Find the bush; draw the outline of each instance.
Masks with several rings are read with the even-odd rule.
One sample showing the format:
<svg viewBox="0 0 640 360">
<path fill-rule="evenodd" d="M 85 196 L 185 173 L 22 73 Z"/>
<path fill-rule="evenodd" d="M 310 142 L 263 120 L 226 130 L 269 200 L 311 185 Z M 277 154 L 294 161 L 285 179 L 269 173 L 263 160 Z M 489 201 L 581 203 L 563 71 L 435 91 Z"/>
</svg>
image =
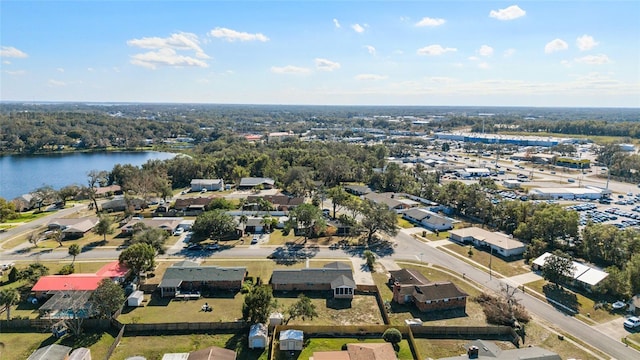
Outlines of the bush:
<svg viewBox="0 0 640 360">
<path fill-rule="evenodd" d="M 64 265 L 60 270 L 58 274 L 61 275 L 66 275 L 73 274 L 75 270 L 74 265 L 72 264 L 66 264 L 68 265 Z"/>
<path fill-rule="evenodd" d="M 396 344 L 402 341 L 402 335 L 401 333 L 398 329 L 394 328 L 389 328 L 383 333 L 382 337 L 385 342 L 389 342 L 393 344 Z"/>
</svg>

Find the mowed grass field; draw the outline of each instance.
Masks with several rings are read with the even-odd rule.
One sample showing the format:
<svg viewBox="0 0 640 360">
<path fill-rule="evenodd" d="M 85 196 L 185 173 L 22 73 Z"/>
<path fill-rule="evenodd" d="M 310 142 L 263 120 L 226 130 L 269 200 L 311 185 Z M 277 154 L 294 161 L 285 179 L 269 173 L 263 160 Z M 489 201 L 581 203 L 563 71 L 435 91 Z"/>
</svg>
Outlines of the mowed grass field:
<svg viewBox="0 0 640 360">
<path fill-rule="evenodd" d="M 85 347 L 89 348 L 93 359 L 104 359 L 116 336 L 108 332 L 100 333 L 87 332 L 79 339 L 71 337 L 67 337 L 60 339 L 53 337 L 50 332 L 8 332 L 3 328 L 0 339 L 4 344 L 4 348 L 0 348 L 0 359 L 4 360 L 23 359 L 27 359 L 32 352 L 41 347 L 53 344 L 58 344 L 68 346 L 75 348 L 80 347 Z"/>
</svg>

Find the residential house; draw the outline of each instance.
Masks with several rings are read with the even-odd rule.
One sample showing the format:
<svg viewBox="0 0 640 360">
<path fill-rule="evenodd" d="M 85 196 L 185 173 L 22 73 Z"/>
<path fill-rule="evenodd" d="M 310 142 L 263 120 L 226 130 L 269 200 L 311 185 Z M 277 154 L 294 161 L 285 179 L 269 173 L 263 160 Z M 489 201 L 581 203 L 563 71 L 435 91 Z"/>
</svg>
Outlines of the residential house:
<svg viewBox="0 0 640 360">
<path fill-rule="evenodd" d="M 12 202 L 15 205 L 16 211 L 21 212 L 27 211 L 33 208 L 32 199 L 33 201 L 33 195 L 32 195 L 28 193 L 27 194 L 23 194 L 13 199 Z"/>
<path fill-rule="evenodd" d="M 200 214 L 205 211 L 207 207 L 215 197 L 198 197 L 196 198 L 177 198 L 172 208 L 178 211 L 183 213 L 187 216 L 196 216 Z"/>
<path fill-rule="evenodd" d="M 270 189 L 274 187 L 275 183 L 274 179 L 267 178 L 263 178 L 248 177 L 244 178 L 241 178 L 238 188 L 240 190 L 250 190 L 255 188 L 261 186 L 265 189 Z"/>
<path fill-rule="evenodd" d="M 250 234 L 262 233 L 264 229 L 264 218 L 258 217 L 247 217 L 247 221 L 244 225 L 244 229 L 245 233 L 252 233 Z"/>
<path fill-rule="evenodd" d="M 303 340 L 304 336 L 303 331 L 290 329 L 288 330 L 284 330 L 280 332 L 279 339 L 279 346 L 280 350 L 287 351 L 301 351 L 303 346 Z"/>
<path fill-rule="evenodd" d="M 86 217 L 84 218 L 63 218 L 52 220 L 48 225 L 48 230 L 60 230 L 63 235 L 64 239 L 77 238 L 82 237 L 88 232 L 92 230 L 99 222 L 99 218 L 95 217 Z"/>
<path fill-rule="evenodd" d="M 174 264 L 167 268 L 159 286 L 162 297 L 172 297 L 183 292 L 189 292 L 207 290 L 238 290 L 241 288 L 247 273 L 246 267 L 230 267 L 204 266 L 192 261 L 185 260 Z"/>
<path fill-rule="evenodd" d="M 72 351 L 68 360 L 91 360 L 91 352 L 89 348 L 82 347 L 78 348 L 77 348 Z"/>
<path fill-rule="evenodd" d="M 146 200 L 134 198 L 128 199 L 123 198 L 119 198 L 104 202 L 101 206 L 103 211 L 110 212 L 114 212 L 125 211 L 128 207 L 136 211 L 139 211 L 148 207 Z"/>
<path fill-rule="evenodd" d="M 629 312 L 635 315 L 640 315 L 640 294 L 638 294 L 634 296 L 629 300 Z"/>
<path fill-rule="evenodd" d="M 432 282 L 427 279 L 419 272 L 415 270 L 405 269 L 390 271 L 391 276 L 389 282 L 392 286 L 393 294 L 393 300 L 399 304 L 413 303 L 420 311 L 425 312 L 441 311 L 459 309 L 465 311 L 468 294 L 461 290 L 454 284 L 448 281 Z"/>
<path fill-rule="evenodd" d="M 314 352 L 312 356 L 308 360 L 396 360 L 398 359 L 394 349 L 391 343 L 383 342 L 385 343 L 353 343 L 347 344 L 347 351 L 330 351 Z"/>
<path fill-rule="evenodd" d="M 68 275 L 50 275 L 42 276 L 30 290 L 35 293 L 35 298 L 42 298 L 60 291 L 94 291 L 102 280 L 109 277 L 105 276 L 99 276 L 95 274 L 72 274 Z"/>
<path fill-rule="evenodd" d="M 95 188 L 95 196 L 100 198 L 101 197 L 107 197 L 117 195 L 121 195 L 122 191 L 121 186 L 117 185 L 111 185 L 107 186 Z"/>
<path fill-rule="evenodd" d="M 375 193 L 371 192 L 362 196 L 363 199 L 366 199 L 378 204 L 383 204 L 387 205 L 389 209 L 398 212 L 405 210 L 410 208 L 419 206 L 419 203 L 413 200 L 405 198 L 400 197 L 398 194 L 389 192 L 387 193 Z"/>
<path fill-rule="evenodd" d="M 36 350 L 29 356 L 27 360 L 67 360 L 73 348 L 57 344 L 52 344 L 44 347 L 42 347 Z"/>
<path fill-rule="evenodd" d="M 487 360 L 510 360 L 517 359 L 540 360 L 561 360 L 560 356 L 552 351 L 536 346 L 531 346 L 513 349 L 504 350 L 497 346 L 494 342 L 482 340 L 475 340 L 465 345 L 467 352 L 466 354 L 452 357 L 442 358 L 438 360 L 466 360 L 470 359 Z"/>
<path fill-rule="evenodd" d="M 525 244 L 505 234 L 497 232 L 491 232 L 481 228 L 475 227 L 467 227 L 469 228 L 458 229 L 449 231 L 449 238 L 453 241 L 463 244 L 471 243 L 480 248 L 488 248 L 492 254 L 498 255 L 506 258 L 519 256 L 523 254 L 525 250 Z"/>
<path fill-rule="evenodd" d="M 449 218 L 430 211 L 426 209 L 422 208 L 412 208 L 407 210 L 402 213 L 404 218 L 409 221 L 424 227 L 430 230 L 434 230 L 441 231 L 448 230 L 453 228 L 453 220 Z"/>
<path fill-rule="evenodd" d="M 123 283 L 128 275 L 131 273 L 130 269 L 123 264 L 118 261 L 114 261 L 105 265 L 96 272 L 96 276 L 109 277 L 113 281 L 117 283 Z"/>
<path fill-rule="evenodd" d="M 273 290 L 280 291 L 325 291 L 330 290 L 335 298 L 352 299 L 355 291 L 356 287 L 351 266 L 342 262 L 335 262 L 327 264 L 321 268 L 286 269 L 274 270 L 272 274 L 271 283 Z"/>
<path fill-rule="evenodd" d="M 609 274 L 602 270 L 590 267 L 582 263 L 576 261 L 572 261 L 573 267 L 573 272 L 571 275 L 573 285 L 579 286 L 589 291 L 593 291 L 597 285 L 609 275 Z M 532 269 L 535 271 L 541 271 L 548 257 L 556 256 L 548 252 L 547 251 L 532 262 Z"/>
<path fill-rule="evenodd" d="M 353 195 L 360 196 L 368 194 L 372 192 L 372 191 L 368 186 L 358 185 L 345 185 L 344 188 L 346 192 L 351 194 Z"/>
<path fill-rule="evenodd" d="M 266 348 L 268 343 L 268 329 L 266 324 L 259 323 L 251 325 L 248 338 L 248 344 L 250 349 L 261 348 Z"/>
<path fill-rule="evenodd" d="M 123 234 L 133 234 L 141 225 L 150 228 L 159 228 L 165 230 L 170 233 L 173 233 L 182 222 L 184 218 L 178 217 L 158 217 L 154 218 L 142 218 L 144 219 L 136 218 L 132 219 L 123 226 L 120 229 Z M 136 224 L 142 224 L 137 226 Z"/>
<path fill-rule="evenodd" d="M 232 350 L 227 349 L 215 346 L 212 346 L 207 348 L 199 350 L 194 351 L 189 353 L 168 353 L 163 355 L 162 360 L 236 360 L 236 352 Z"/>
<path fill-rule="evenodd" d="M 271 143 L 275 141 L 280 141 L 287 138 L 297 137 L 298 136 L 292 132 L 294 131 L 288 131 L 284 132 L 272 132 L 267 134 L 267 143 Z"/>
<path fill-rule="evenodd" d="M 203 190 L 212 191 L 221 191 L 225 188 L 223 179 L 192 179 L 191 184 L 190 182 L 192 192 L 198 192 Z"/>
<path fill-rule="evenodd" d="M 271 203 L 277 211 L 289 211 L 300 205 L 304 203 L 305 199 L 302 197 L 290 197 L 285 195 L 279 194 L 281 195 L 249 196 L 247 198 L 247 204 L 256 203 L 260 197 L 261 198 Z"/>
</svg>

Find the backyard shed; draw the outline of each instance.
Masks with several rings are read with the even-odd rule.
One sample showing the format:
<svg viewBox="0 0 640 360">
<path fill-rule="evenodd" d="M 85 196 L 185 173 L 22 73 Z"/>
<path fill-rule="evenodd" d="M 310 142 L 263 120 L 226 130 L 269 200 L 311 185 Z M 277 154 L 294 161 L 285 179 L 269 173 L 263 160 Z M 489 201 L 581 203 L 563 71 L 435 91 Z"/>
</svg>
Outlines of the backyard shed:
<svg viewBox="0 0 640 360">
<path fill-rule="evenodd" d="M 128 298 L 127 299 L 127 305 L 130 306 L 135 307 L 142 306 L 142 303 L 144 299 L 144 295 L 143 291 L 137 290 L 130 294 Z"/>
<path fill-rule="evenodd" d="M 272 327 L 277 326 L 275 325 L 280 325 L 282 324 L 284 319 L 284 315 L 283 314 L 278 312 L 273 312 L 275 313 L 271 313 L 269 317 L 269 326 Z"/>
<path fill-rule="evenodd" d="M 253 324 L 250 328 L 248 340 L 249 346 L 250 349 L 261 348 L 266 348 L 267 343 L 268 339 L 268 330 L 265 324 L 260 323 L 258 324 Z"/>
<path fill-rule="evenodd" d="M 285 351 L 289 350 L 298 351 L 302 350 L 303 344 L 303 331 L 290 329 L 291 330 L 285 330 L 280 332 L 279 340 L 280 342 L 280 349 Z"/>
</svg>

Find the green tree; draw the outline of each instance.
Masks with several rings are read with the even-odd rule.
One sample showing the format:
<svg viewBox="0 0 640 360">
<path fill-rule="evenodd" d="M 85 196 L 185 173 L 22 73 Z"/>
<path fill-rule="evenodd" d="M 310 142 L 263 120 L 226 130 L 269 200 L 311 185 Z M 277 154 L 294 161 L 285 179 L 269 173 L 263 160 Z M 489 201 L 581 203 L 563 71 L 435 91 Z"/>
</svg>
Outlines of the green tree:
<svg viewBox="0 0 640 360">
<path fill-rule="evenodd" d="M 193 225 L 192 229 L 195 234 L 202 237 L 208 237 L 214 239 L 218 239 L 232 232 L 236 229 L 236 224 L 232 216 L 220 210 L 214 210 L 212 211 L 208 211 L 198 215 Z"/>
<path fill-rule="evenodd" d="M 336 218 L 336 210 L 340 207 L 345 206 L 350 196 L 342 187 L 336 186 L 328 190 L 328 197 L 332 200 L 333 210 L 333 218 Z"/>
<path fill-rule="evenodd" d="M 101 281 L 96 289 L 91 296 L 90 301 L 99 318 L 109 318 L 118 310 L 122 307 L 125 300 L 125 295 L 122 287 L 110 279 L 106 278 Z"/>
<path fill-rule="evenodd" d="M 269 314 L 273 308 L 273 296 L 271 287 L 267 285 L 259 285 L 253 287 L 245 296 L 242 311 L 243 319 L 248 321 L 251 323 L 264 323 L 267 321 Z"/>
<path fill-rule="evenodd" d="M 49 274 L 49 269 L 44 265 L 40 263 L 33 263 L 29 264 L 27 268 L 23 269 L 18 272 L 18 280 L 26 280 L 29 284 L 34 284 L 41 278 L 39 277 L 45 276 Z"/>
<path fill-rule="evenodd" d="M 81 189 L 78 185 L 70 185 L 62 187 L 58 192 L 58 195 L 62 204 L 63 207 L 66 206 L 66 203 L 68 200 L 73 198 L 79 194 Z"/>
<path fill-rule="evenodd" d="M 374 272 L 374 268 L 376 260 L 375 254 L 371 251 L 369 250 L 365 250 L 363 253 L 363 255 L 365 259 L 367 265 L 370 270 L 370 271 Z"/>
<path fill-rule="evenodd" d="M 64 238 L 64 235 L 60 229 L 55 229 L 51 234 L 51 238 L 58 243 L 58 246 L 61 247 L 63 246 L 62 242 Z"/>
<path fill-rule="evenodd" d="M 300 294 L 297 301 L 287 308 L 286 313 L 287 317 L 283 323 L 288 324 L 288 322 L 297 318 L 302 318 L 303 320 L 307 317 L 311 319 L 318 316 L 315 304 L 312 303 L 311 299 L 304 295 L 305 294 Z"/>
<path fill-rule="evenodd" d="M 630 290 L 632 294 L 640 294 L 640 253 L 635 253 L 631 258 L 625 265 L 625 272 L 627 273 L 630 284 Z"/>
<path fill-rule="evenodd" d="M 99 221 L 94 228 L 94 232 L 99 235 L 103 235 L 103 240 L 106 244 L 107 241 L 106 238 L 107 235 L 112 234 L 113 234 L 114 230 L 112 227 L 113 223 L 114 223 L 112 218 L 110 216 L 106 215 L 102 215 L 99 217 Z"/>
<path fill-rule="evenodd" d="M 45 185 L 35 190 L 30 193 L 32 197 L 30 204 L 33 207 L 37 207 L 40 213 L 42 206 L 48 205 L 54 202 L 57 198 L 57 193 L 51 186 Z"/>
<path fill-rule="evenodd" d="M 553 254 L 545 259 L 542 269 L 542 274 L 544 279 L 553 283 L 557 286 L 561 284 L 566 284 L 572 277 L 575 268 L 570 257 L 557 249 Z"/>
<path fill-rule="evenodd" d="M 4 222 L 9 219 L 15 218 L 17 215 L 16 211 L 15 204 L 11 202 L 7 202 L 4 198 L 0 197 L 0 222 Z"/>
<path fill-rule="evenodd" d="M 395 346 L 402 341 L 402 335 L 400 331 L 398 329 L 394 328 L 389 328 L 384 331 L 382 337 L 385 342 L 387 342 L 391 343 Z"/>
<path fill-rule="evenodd" d="M 3 305 L 7 315 L 7 322 L 11 319 L 10 311 L 12 306 L 16 304 L 20 301 L 20 293 L 15 289 L 2 289 L 0 292 L 0 305 Z"/>
<path fill-rule="evenodd" d="M 155 250 L 151 245 L 144 243 L 137 243 L 130 246 L 119 254 L 119 262 L 132 270 L 136 275 L 139 278 L 140 273 L 151 270 L 155 264 L 154 260 L 155 256 Z"/>
<path fill-rule="evenodd" d="M 146 228 L 141 231 L 134 233 L 131 242 L 132 244 L 139 243 L 144 243 L 152 246 L 157 253 L 162 254 L 165 252 L 164 245 L 169 235 L 167 231 L 163 229 L 159 228 Z"/>
<path fill-rule="evenodd" d="M 321 210 L 318 207 L 311 204 L 306 203 L 298 206 L 289 212 L 291 224 L 301 226 L 304 230 L 304 236 L 305 240 L 315 234 L 321 233 L 326 227 L 326 223 L 323 218 Z"/>
<path fill-rule="evenodd" d="M 80 254 L 81 253 L 81 249 L 79 245 L 77 244 L 71 244 L 68 249 L 68 254 L 72 256 L 73 256 L 72 264 L 75 262 L 76 256 Z"/>
<path fill-rule="evenodd" d="M 104 171 L 94 170 L 90 170 L 87 175 L 88 179 L 87 178 L 88 187 L 84 189 L 84 191 L 90 200 L 96 213 L 99 214 L 99 209 L 97 201 L 97 193 L 98 187 L 107 185 L 108 179 L 108 172 Z"/>
<path fill-rule="evenodd" d="M 367 243 L 370 243 L 375 233 L 381 231 L 391 236 L 395 236 L 397 233 L 396 223 L 397 225 L 397 217 L 395 212 L 387 207 L 387 205 L 380 203 L 376 203 L 366 200 L 361 202 L 360 211 L 362 215 L 361 225 L 365 230 L 367 234 Z"/>
</svg>

